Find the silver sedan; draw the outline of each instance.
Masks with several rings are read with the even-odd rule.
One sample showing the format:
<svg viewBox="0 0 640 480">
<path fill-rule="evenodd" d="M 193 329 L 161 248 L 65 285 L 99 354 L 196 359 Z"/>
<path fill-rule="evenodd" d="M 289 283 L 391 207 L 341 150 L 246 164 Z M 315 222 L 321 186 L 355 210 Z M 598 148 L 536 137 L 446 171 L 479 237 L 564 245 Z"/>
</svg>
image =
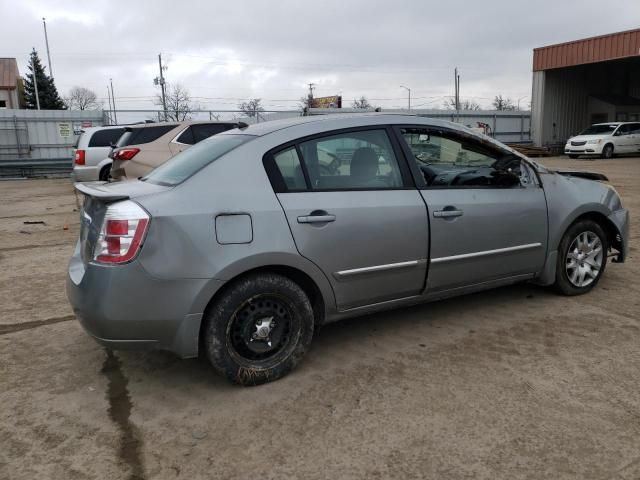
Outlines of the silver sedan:
<svg viewBox="0 0 640 480">
<path fill-rule="evenodd" d="M 294 368 L 308 348 L 317 327 L 335 320 L 525 281 L 552 286 L 563 295 L 585 294 L 598 284 L 609 258 L 618 263 L 626 259 L 629 219 L 619 197 L 604 176 L 586 172 L 551 171 L 486 136 L 480 136 L 456 124 L 410 115 L 348 114 L 266 122 L 225 132 L 195 145 L 136 182 L 80 184 L 75 187 L 85 195 L 80 237 L 69 265 L 67 293 L 79 321 L 99 343 L 110 348 L 161 348 L 187 358 L 203 353 L 217 370 L 238 384 L 255 385 L 280 378 Z"/>
</svg>

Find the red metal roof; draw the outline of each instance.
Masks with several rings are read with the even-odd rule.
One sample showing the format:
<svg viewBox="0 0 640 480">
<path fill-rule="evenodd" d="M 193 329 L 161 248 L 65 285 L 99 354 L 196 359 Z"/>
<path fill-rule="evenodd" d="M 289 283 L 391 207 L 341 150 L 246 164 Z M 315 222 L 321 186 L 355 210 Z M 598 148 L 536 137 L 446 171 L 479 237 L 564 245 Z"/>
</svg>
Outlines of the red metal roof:
<svg viewBox="0 0 640 480">
<path fill-rule="evenodd" d="M 631 30 L 594 37 L 553 45 L 538 48 L 534 49 L 533 62 L 533 70 L 537 71 L 605 61 L 630 57 L 640 57 L 640 29 Z"/>
<path fill-rule="evenodd" d="M 16 89 L 19 75 L 17 62 L 15 58 L 0 58 L 0 89 Z"/>
</svg>

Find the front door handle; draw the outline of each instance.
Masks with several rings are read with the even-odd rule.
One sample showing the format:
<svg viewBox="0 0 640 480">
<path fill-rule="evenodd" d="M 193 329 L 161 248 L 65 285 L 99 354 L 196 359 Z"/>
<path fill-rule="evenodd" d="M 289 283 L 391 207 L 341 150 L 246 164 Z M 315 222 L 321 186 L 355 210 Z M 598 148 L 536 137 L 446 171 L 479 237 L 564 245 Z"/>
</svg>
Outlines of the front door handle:
<svg viewBox="0 0 640 480">
<path fill-rule="evenodd" d="M 461 210 L 449 209 L 445 209 L 443 210 L 435 211 L 433 212 L 433 216 L 437 218 L 447 218 L 458 217 L 463 215 L 463 211 Z"/>
<path fill-rule="evenodd" d="M 333 222 L 336 220 L 336 216 L 328 213 L 324 211 L 313 211 L 310 215 L 302 216 L 298 216 L 297 219 L 298 223 L 302 224 L 323 223 Z"/>
</svg>

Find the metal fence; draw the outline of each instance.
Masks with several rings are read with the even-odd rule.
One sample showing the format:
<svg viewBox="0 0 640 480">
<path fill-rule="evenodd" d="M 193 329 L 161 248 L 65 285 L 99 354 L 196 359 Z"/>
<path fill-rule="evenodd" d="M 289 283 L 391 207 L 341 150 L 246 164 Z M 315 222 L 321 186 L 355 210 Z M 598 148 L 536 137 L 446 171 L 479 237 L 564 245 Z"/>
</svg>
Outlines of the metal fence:
<svg viewBox="0 0 640 480">
<path fill-rule="evenodd" d="M 429 109 L 412 109 L 411 111 L 395 109 L 376 109 L 386 113 L 406 113 L 449 121 L 471 127 L 479 127 L 479 123 L 489 125 L 489 134 L 496 139 L 505 143 L 531 143 L 531 112 L 518 110 L 512 111 L 490 111 L 486 110 L 470 111 L 437 110 Z M 308 109 L 307 115 L 322 115 L 334 113 L 356 113 L 364 111 L 357 109 L 317 109 Z"/>
<path fill-rule="evenodd" d="M 20 110 L 2 109 L 0 113 L 0 176 L 30 176 L 70 172 L 73 149 L 82 128 L 103 125 L 103 111 Z"/>
<path fill-rule="evenodd" d="M 0 110 L 0 177 L 19 177 L 67 174 L 71 171 L 73 150 L 82 129 L 88 127 L 115 124 L 123 125 L 149 121 L 164 121 L 164 112 L 157 110 L 56 111 L 52 110 Z M 484 124 L 488 126 L 490 135 L 506 143 L 531 143 L 531 116 L 529 111 L 477 111 L 411 110 L 411 114 L 446 120 L 474 127 Z M 366 111 L 353 109 L 307 109 L 309 110 L 263 111 L 249 117 L 241 110 L 201 110 L 190 112 L 188 118 L 192 120 L 241 121 L 249 124 L 304 115 L 323 115 L 333 113 L 362 113 Z M 408 113 L 407 110 L 377 110 L 387 113 Z"/>
</svg>

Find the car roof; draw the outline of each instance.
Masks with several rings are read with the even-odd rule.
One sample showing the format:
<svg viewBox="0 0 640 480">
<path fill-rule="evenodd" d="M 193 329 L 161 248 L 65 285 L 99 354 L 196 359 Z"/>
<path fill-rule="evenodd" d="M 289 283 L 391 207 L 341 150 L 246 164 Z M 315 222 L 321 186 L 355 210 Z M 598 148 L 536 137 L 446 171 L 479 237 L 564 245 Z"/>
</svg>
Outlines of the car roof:
<svg viewBox="0 0 640 480">
<path fill-rule="evenodd" d="M 471 131 L 468 127 L 455 123 L 419 115 L 396 113 L 366 112 L 368 113 L 351 113 L 304 116 L 268 121 L 224 132 L 224 134 L 239 134 L 261 136 L 285 129 L 302 125 L 323 122 L 331 122 L 331 128 L 340 128 L 357 127 L 362 125 L 407 124 L 421 124 L 452 129 L 467 133 Z"/>
<path fill-rule="evenodd" d="M 131 129 L 150 128 L 161 126 L 170 126 L 174 127 L 194 125 L 203 124 L 239 124 L 235 121 L 226 121 L 192 120 L 185 120 L 187 121 L 174 122 L 161 122 L 149 123 L 137 125 L 135 124 L 126 126 L 127 130 Z"/>
<path fill-rule="evenodd" d="M 122 125 L 111 125 L 107 126 L 99 126 L 82 128 L 81 131 L 83 133 L 94 133 L 97 131 L 103 130 L 120 128 L 124 128 L 124 126 Z"/>
<path fill-rule="evenodd" d="M 635 123 L 633 122 L 606 122 L 602 123 L 598 123 L 591 125 L 594 126 L 617 126 L 626 123 Z"/>
</svg>

